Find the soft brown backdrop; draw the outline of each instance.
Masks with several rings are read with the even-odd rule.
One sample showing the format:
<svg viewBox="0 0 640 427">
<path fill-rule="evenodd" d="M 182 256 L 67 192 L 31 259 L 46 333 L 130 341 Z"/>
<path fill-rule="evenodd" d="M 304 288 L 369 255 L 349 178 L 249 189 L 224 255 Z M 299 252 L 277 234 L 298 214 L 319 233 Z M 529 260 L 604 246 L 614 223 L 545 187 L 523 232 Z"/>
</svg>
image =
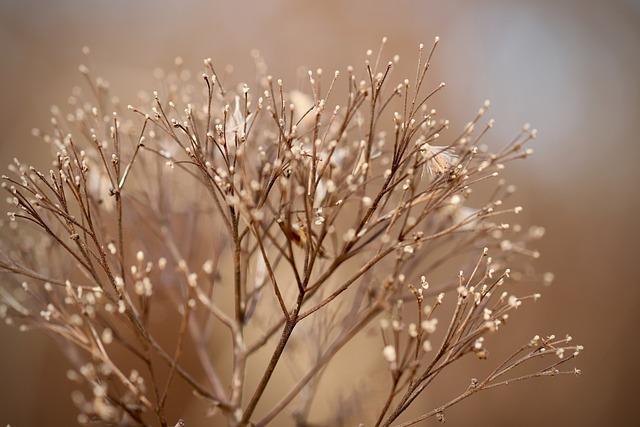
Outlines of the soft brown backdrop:
<svg viewBox="0 0 640 427">
<path fill-rule="evenodd" d="M 196 68 L 209 55 L 218 63 L 250 66 L 249 49 L 260 48 L 274 74 L 294 81 L 298 65 L 329 68 L 361 63 L 365 49 L 376 47 L 382 35 L 390 36 L 389 52 L 399 52 L 405 65 L 412 64 L 418 42 L 442 36 L 432 80 L 449 83 L 439 105 L 460 126 L 486 98 L 492 99 L 496 139 L 509 137 L 527 120 L 541 129 L 534 157 L 509 173 L 519 187 L 527 218 L 548 227 L 548 237 L 542 242 L 541 270 L 554 270 L 557 279 L 538 306 L 523 313 L 517 328 L 506 332 L 519 340 L 539 332 L 570 332 L 587 348 L 579 363 L 584 376 L 527 383 L 476 397 L 446 414 L 448 423 L 455 426 L 635 425 L 640 365 L 637 327 L 640 315 L 638 196 L 640 142 L 637 130 L 640 117 L 640 3 L 632 0 L 600 1 L 325 1 L 200 2 L 196 1 L 70 1 L 1 0 L 0 5 L 0 130 L 0 162 L 3 166 L 14 156 L 43 165 L 42 147 L 28 135 L 31 127 L 47 124 L 49 105 L 64 102 L 71 86 L 80 81 L 77 69 L 82 45 L 91 45 L 96 67 L 126 103 L 138 87 L 150 89 L 147 82 L 153 67 L 169 65 L 177 54 Z M 52 342 L 38 334 L 22 334 L 0 325 L 0 422 L 18 426 L 72 426 L 75 418 L 64 377 L 65 364 Z M 466 382 L 472 371 L 460 373 Z M 332 409 L 321 403 L 319 411 Z"/>
</svg>

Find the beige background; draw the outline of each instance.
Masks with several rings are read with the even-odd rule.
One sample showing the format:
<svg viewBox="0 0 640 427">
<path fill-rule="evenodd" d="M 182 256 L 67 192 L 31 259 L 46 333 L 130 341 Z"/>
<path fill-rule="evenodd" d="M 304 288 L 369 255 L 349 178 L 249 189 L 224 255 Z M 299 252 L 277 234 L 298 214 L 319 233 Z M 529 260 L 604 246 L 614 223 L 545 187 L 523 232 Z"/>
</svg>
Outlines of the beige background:
<svg viewBox="0 0 640 427">
<path fill-rule="evenodd" d="M 328 69 L 361 63 L 365 49 L 376 47 L 382 35 L 390 36 L 389 52 L 398 52 L 410 71 L 418 42 L 430 43 L 435 34 L 443 39 L 431 81 L 445 80 L 449 86 L 440 98 L 441 109 L 459 126 L 489 97 L 497 121 L 494 138 L 509 138 L 527 120 L 541 129 L 534 157 L 509 173 L 520 189 L 519 196 L 526 208 L 525 217 L 547 227 L 549 236 L 541 243 L 541 270 L 554 270 L 557 279 L 538 306 L 522 313 L 517 327 L 507 332 L 520 340 L 534 333 L 571 332 L 587 349 L 578 363 L 585 375 L 523 384 L 474 398 L 446 414 L 448 423 L 455 426 L 636 425 L 639 376 L 640 264 L 638 260 L 638 181 L 640 98 L 640 3 L 636 1 L 363 1 L 259 1 L 255 2 L 141 1 L 0 1 L 0 163 L 4 166 L 14 156 L 43 165 L 42 147 L 28 135 L 32 126 L 47 125 L 49 105 L 64 102 L 71 87 L 80 81 L 77 71 L 82 45 L 91 45 L 96 67 L 126 103 L 139 87 L 148 89 L 153 66 L 168 66 L 177 54 L 196 68 L 207 55 L 217 63 L 250 66 L 249 49 L 259 48 L 275 74 L 295 83 L 297 66 L 306 65 Z M 22 334 L 0 325 L 0 422 L 14 426 L 72 426 L 74 418 L 64 374 L 66 364 L 51 341 L 37 334 Z M 473 370 L 460 372 L 465 382 Z"/>
</svg>

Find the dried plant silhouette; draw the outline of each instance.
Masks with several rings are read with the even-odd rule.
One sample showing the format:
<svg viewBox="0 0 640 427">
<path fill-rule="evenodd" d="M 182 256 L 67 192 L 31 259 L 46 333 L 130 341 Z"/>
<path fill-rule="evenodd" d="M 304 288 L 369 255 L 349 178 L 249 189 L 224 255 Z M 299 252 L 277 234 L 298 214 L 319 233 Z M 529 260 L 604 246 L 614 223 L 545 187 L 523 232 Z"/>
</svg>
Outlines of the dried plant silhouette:
<svg viewBox="0 0 640 427">
<path fill-rule="evenodd" d="M 501 332 L 513 311 L 540 296 L 520 293 L 517 282 L 552 281 L 551 273 L 537 274 L 529 264 L 539 254 L 530 246 L 545 230 L 509 223 L 523 208 L 509 205 L 514 189 L 499 176 L 507 164 L 532 154 L 527 145 L 537 134 L 527 124 L 511 142 L 492 148 L 485 141 L 494 121 L 486 119 L 489 102 L 454 136 L 431 104 L 444 85 L 429 83 L 428 72 L 438 38 L 429 50 L 420 45 L 415 77 L 391 84 L 395 61 L 382 60 L 384 41 L 377 52 L 368 51 L 361 81 L 351 66 L 328 77 L 320 70 L 308 72 L 308 90 L 286 90 L 284 83 L 269 76 L 261 56 L 254 54 L 258 73 L 255 87 L 231 83 L 231 72 L 218 73 L 210 59 L 204 60 L 205 72 L 195 79 L 177 58 L 175 71 L 156 73 L 158 91 L 139 97 L 127 110 L 110 94 L 108 83 L 81 66 L 88 92 L 75 88 L 66 112 L 54 106 L 50 132 L 33 130 L 56 154 L 49 172 L 15 161 L 2 183 L 13 207 L 2 229 L 0 268 L 3 272 L 0 316 L 23 330 L 41 329 L 57 338 L 74 368 L 67 375 L 80 389 L 73 396 L 80 424 L 189 426 L 167 414 L 167 401 L 174 398 L 178 382 L 210 405 L 208 416 L 224 417 L 231 426 L 266 425 L 288 411 L 296 425 L 307 425 L 317 388 L 333 357 L 357 336 L 372 328 L 381 335 L 379 352 L 365 357 L 378 358 L 388 372 L 388 390 L 372 411 L 358 412 L 358 393 L 337 407 L 330 426 L 347 419 L 373 426 L 409 426 L 430 418 L 443 420 L 445 409 L 476 393 L 530 378 L 580 373 L 560 367 L 577 356 L 582 347 L 571 344 L 571 337 L 530 336 L 504 360 L 493 361 L 485 347 L 485 337 Z M 438 377 L 447 375 L 465 355 L 492 365 L 488 375 L 472 379 L 467 388 L 415 419 L 402 415 Z M 298 382 L 273 405 L 261 404 L 277 368 L 291 357 Z M 257 381 L 248 381 L 247 369 L 260 372 Z M 157 337 L 160 333 L 173 337 L 165 343 Z M 219 366 L 226 356 L 231 369 Z"/>
</svg>

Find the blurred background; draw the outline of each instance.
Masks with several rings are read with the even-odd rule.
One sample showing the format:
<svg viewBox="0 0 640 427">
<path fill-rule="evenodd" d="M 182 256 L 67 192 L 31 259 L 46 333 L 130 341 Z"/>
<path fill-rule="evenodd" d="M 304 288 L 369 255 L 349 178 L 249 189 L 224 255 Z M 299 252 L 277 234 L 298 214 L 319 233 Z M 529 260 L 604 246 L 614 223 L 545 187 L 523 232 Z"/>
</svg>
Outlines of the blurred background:
<svg viewBox="0 0 640 427">
<path fill-rule="evenodd" d="M 301 65 L 328 70 L 361 65 L 367 48 L 376 49 L 382 36 L 389 36 L 388 54 L 398 53 L 407 76 L 412 76 L 419 41 L 429 46 L 436 35 L 442 37 L 430 81 L 448 83 L 436 105 L 459 129 L 488 97 L 492 102 L 492 115 L 496 120 L 492 140 L 508 140 L 528 121 L 540 130 L 533 147 L 537 154 L 508 171 L 509 178 L 519 186 L 518 200 L 525 206 L 523 222 L 545 225 L 548 233 L 541 243 L 540 271 L 554 271 L 556 279 L 539 304 L 519 315 L 517 326 L 505 332 L 519 343 L 537 333 L 570 333 L 587 349 L 577 362 L 584 375 L 532 381 L 479 395 L 447 412 L 447 422 L 453 426 L 637 425 L 636 401 L 639 380 L 640 268 L 637 240 L 640 236 L 638 191 L 640 150 L 637 128 L 640 121 L 640 2 L 635 0 L 587 1 L 404 1 L 294 1 L 226 2 L 185 0 L 173 2 L 142 1 L 0 0 L 0 95 L 0 163 L 3 169 L 13 156 L 44 166 L 47 152 L 30 134 L 31 127 L 47 125 L 50 105 L 64 103 L 72 86 L 82 82 L 76 66 L 83 61 L 81 47 L 92 47 L 92 68 L 109 80 L 124 104 L 133 100 L 138 88 L 148 89 L 155 66 L 170 66 L 178 54 L 197 72 L 204 57 L 212 57 L 214 62 L 252 70 L 251 49 L 259 49 L 274 75 L 295 83 Z M 74 426 L 76 415 L 69 398 L 65 361 L 54 342 L 41 334 L 22 334 L 4 325 L 0 327 L 0 422 L 14 426 Z M 465 385 L 473 370 L 459 373 Z M 330 411 L 332 405 L 320 403 L 320 411 Z M 187 402 L 181 412 L 191 413 Z"/>
</svg>

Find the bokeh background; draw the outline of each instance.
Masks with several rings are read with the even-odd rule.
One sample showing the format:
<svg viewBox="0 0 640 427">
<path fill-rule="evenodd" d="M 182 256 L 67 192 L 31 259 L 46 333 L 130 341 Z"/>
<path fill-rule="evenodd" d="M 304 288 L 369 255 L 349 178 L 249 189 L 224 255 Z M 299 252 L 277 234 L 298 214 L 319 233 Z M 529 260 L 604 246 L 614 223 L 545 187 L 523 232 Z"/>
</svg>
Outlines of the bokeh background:
<svg viewBox="0 0 640 427">
<path fill-rule="evenodd" d="M 127 93 L 132 100 L 138 88 L 148 89 L 153 67 L 170 65 L 177 54 L 197 71 L 203 57 L 212 57 L 215 63 L 251 67 L 250 49 L 259 48 L 273 73 L 295 83 L 300 65 L 328 69 L 360 64 L 367 48 L 376 48 L 382 35 L 389 36 L 388 53 L 398 53 L 410 76 L 419 41 L 429 45 L 436 34 L 441 37 L 431 82 L 447 81 L 447 88 L 438 100 L 439 110 L 461 127 L 487 97 L 492 100 L 492 116 L 496 118 L 493 140 L 508 139 L 528 120 L 540 130 L 533 158 L 510 169 L 509 176 L 518 186 L 525 220 L 546 226 L 548 234 L 541 244 L 540 269 L 555 271 L 556 279 L 536 308 L 523 312 L 516 327 L 506 331 L 520 342 L 534 333 L 571 332 L 587 349 L 577 363 L 584 375 L 524 383 L 475 397 L 447 413 L 447 423 L 456 426 L 572 426 L 637 425 L 637 399 L 640 380 L 640 294 L 638 164 L 640 157 L 640 2 L 632 0 L 516 1 L 369 1 L 193 1 L 70 1 L 0 0 L 0 164 L 5 165 L 15 156 L 42 166 L 46 158 L 41 145 L 30 136 L 30 128 L 48 124 L 49 106 L 65 101 L 71 87 L 81 81 L 77 69 L 83 45 L 92 47 L 93 68 L 112 83 L 112 89 L 127 103 Z M 66 363 L 52 341 L 39 334 L 23 334 L 2 325 L 0 329 L 0 422 L 14 427 L 74 425 L 75 419 L 65 378 Z M 330 405 L 320 402 L 318 411 L 331 411 Z M 465 383 L 473 372 L 461 371 Z"/>
</svg>

